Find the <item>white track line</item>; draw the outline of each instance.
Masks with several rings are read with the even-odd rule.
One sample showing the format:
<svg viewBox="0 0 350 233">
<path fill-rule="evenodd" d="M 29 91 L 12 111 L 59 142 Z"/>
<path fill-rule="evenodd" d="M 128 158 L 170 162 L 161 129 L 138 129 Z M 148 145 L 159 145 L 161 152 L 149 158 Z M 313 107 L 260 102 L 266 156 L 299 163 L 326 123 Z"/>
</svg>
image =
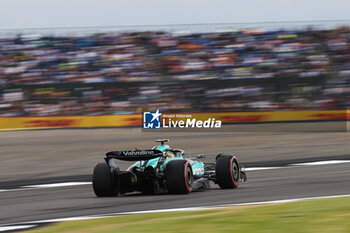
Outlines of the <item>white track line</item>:
<svg viewBox="0 0 350 233">
<path fill-rule="evenodd" d="M 93 183 L 89 182 L 64 182 L 62 183 L 43 184 L 36 185 L 32 185 L 22 186 L 20 188 L 10 189 L 1 189 L 0 192 L 4 192 L 19 191 L 23 191 L 39 189 L 51 188 L 64 187 L 74 186 L 89 185 Z"/>
<path fill-rule="evenodd" d="M 244 171 L 255 171 L 268 170 L 277 169 L 284 168 L 286 167 L 249 167 L 244 169 L 246 170 Z"/>
<path fill-rule="evenodd" d="M 85 220 L 112 217 L 123 215 L 143 214 L 172 212 L 187 211 L 208 210 L 228 207 L 239 206 L 259 205 L 270 204 L 274 204 L 294 202 L 309 200 L 318 199 L 332 198 L 345 197 L 350 197 L 350 194 L 345 194 L 343 195 L 335 195 L 323 196 L 309 197 L 299 198 L 287 199 L 267 201 L 253 202 L 240 203 L 215 205 L 208 206 L 190 207 L 181 208 L 163 209 L 154 210 L 138 211 L 123 212 L 106 214 L 94 215 L 82 216 L 62 218 L 50 219 L 34 221 L 23 222 L 8 224 L 1 224 L 0 227 L 8 227 L 12 225 L 25 224 L 34 224 L 51 223 L 67 221 L 72 221 Z"/>
<path fill-rule="evenodd" d="M 245 171 L 253 171 L 268 170 L 286 168 L 291 168 L 307 166 L 315 166 L 326 165 L 341 164 L 346 163 L 350 163 L 350 160 L 329 160 L 327 161 L 321 161 L 311 162 L 301 163 L 289 164 L 285 166 L 275 167 L 251 167 L 245 168 Z"/>
<path fill-rule="evenodd" d="M 10 226 L 0 227 L 0 232 L 9 231 L 18 230 L 31 228 L 37 226 L 35 225 L 19 225 L 17 226 Z"/>
<path fill-rule="evenodd" d="M 248 172 L 253 171 L 259 171 L 270 170 L 286 168 L 291 168 L 307 166 L 311 166 L 330 165 L 337 164 L 350 163 L 350 160 L 330 160 L 326 161 L 320 161 L 312 162 L 300 163 L 290 164 L 286 166 L 274 167 L 248 167 L 244 170 Z M 64 182 L 60 183 L 54 183 L 46 184 L 30 185 L 22 186 L 18 188 L 12 189 L 0 189 L 0 192 L 23 191 L 24 191 L 36 189 L 53 188 L 62 187 L 77 186 L 84 185 L 91 185 L 91 182 Z"/>
<path fill-rule="evenodd" d="M 87 185 L 92 183 L 90 182 L 65 182 L 61 183 L 56 183 L 46 184 L 32 185 L 22 186 L 22 188 L 47 188 L 64 187 L 72 186 Z"/>
<path fill-rule="evenodd" d="M 324 165 L 339 164 L 346 163 L 350 163 L 350 160 L 330 160 L 326 161 L 322 161 L 310 162 L 302 163 L 290 164 L 293 166 L 313 166 Z"/>
</svg>

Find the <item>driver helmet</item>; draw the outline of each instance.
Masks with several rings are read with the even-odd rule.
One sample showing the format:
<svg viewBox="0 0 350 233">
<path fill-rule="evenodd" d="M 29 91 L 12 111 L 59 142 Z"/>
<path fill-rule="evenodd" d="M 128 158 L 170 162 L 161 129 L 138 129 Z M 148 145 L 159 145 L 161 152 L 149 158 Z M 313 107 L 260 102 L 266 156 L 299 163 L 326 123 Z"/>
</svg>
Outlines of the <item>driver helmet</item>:
<svg viewBox="0 0 350 233">
<path fill-rule="evenodd" d="M 174 158 L 175 156 L 175 154 L 171 151 L 167 151 L 166 154 L 168 158 Z"/>
</svg>

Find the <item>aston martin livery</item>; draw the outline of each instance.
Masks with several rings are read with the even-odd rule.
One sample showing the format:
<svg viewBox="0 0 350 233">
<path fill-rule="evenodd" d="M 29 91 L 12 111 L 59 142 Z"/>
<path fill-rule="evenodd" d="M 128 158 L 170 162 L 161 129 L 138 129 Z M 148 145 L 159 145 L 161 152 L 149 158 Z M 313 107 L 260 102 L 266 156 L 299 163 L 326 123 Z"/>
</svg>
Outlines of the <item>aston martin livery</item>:
<svg viewBox="0 0 350 233">
<path fill-rule="evenodd" d="M 233 189 L 238 187 L 240 183 L 246 181 L 247 177 L 243 167 L 239 163 L 235 155 L 217 154 L 215 163 L 203 163 L 200 159 L 205 158 L 205 155 L 199 155 L 187 157 L 183 149 L 174 149 L 167 145 L 168 139 L 155 140 L 161 144 L 149 149 L 141 150 L 113 151 L 106 153 L 105 162 L 96 164 L 94 168 L 92 177 L 93 189 L 97 197 L 116 196 L 127 193 L 136 191 L 145 194 L 151 194 L 167 192 L 171 194 L 186 194 L 198 189 L 210 187 L 210 181 L 217 183 L 221 189 Z M 137 161 L 125 171 L 121 171 L 116 160 Z"/>
</svg>

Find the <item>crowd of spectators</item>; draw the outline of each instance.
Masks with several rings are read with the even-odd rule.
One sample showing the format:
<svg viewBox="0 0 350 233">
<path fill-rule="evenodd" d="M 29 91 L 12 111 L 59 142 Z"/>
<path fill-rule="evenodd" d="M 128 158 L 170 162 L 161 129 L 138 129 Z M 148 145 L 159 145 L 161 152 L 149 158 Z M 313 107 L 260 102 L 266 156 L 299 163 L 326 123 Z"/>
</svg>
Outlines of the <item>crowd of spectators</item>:
<svg viewBox="0 0 350 233">
<path fill-rule="evenodd" d="M 52 36 L 28 35 L 0 36 L 0 116 L 86 115 L 117 114 L 138 112 L 145 108 L 159 108 L 172 111 L 277 111 L 295 109 L 343 109 L 350 106 L 350 30 L 346 27 L 329 30 L 306 29 L 295 31 L 281 30 L 277 31 L 245 30 L 204 33 L 148 32 L 95 34 L 86 36 Z M 250 80 L 247 85 L 243 80 Z"/>
<path fill-rule="evenodd" d="M 350 71 L 350 65 L 349 61 L 350 51 L 349 43 L 350 37 L 350 31 L 345 28 L 340 29 L 325 31 L 308 30 L 298 31 L 270 31 L 266 32 L 255 30 L 251 30 L 223 33 L 214 33 L 200 34 L 171 37 L 166 35 L 159 37 L 153 39 L 161 57 L 162 64 L 165 68 L 166 73 L 175 79 L 181 80 L 192 79 L 198 80 L 203 79 L 227 79 L 289 77 L 316 77 L 322 75 L 349 75 Z"/>
<path fill-rule="evenodd" d="M 132 81 L 159 81 L 159 76 L 154 73 L 155 68 L 148 55 L 141 37 L 137 35 L 127 34 L 114 35 L 105 34 L 101 35 L 94 35 L 82 37 L 42 37 L 39 35 L 24 35 L 13 38 L 4 38 L 0 39 L 0 70 L 1 84 L 46 84 L 69 83 L 90 83 Z"/>
</svg>

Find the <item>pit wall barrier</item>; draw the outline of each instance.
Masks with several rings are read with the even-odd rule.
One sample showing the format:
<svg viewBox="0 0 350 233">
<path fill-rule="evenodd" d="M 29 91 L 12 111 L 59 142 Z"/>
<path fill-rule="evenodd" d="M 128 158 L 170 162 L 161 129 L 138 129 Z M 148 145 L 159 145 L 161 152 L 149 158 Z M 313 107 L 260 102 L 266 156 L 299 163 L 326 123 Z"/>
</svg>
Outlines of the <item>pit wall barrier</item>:
<svg viewBox="0 0 350 233">
<path fill-rule="evenodd" d="M 138 126 L 142 126 L 142 114 L 127 114 L 123 115 L 113 115 L 91 116 L 59 116 L 37 117 L 0 117 L 0 130 L 11 130 L 34 129 L 63 128 L 81 128 L 104 127 L 117 127 Z M 192 115 L 192 118 L 205 121 L 209 118 L 214 118 L 217 120 L 221 120 L 223 124 L 234 123 L 283 122 L 314 121 L 350 120 L 350 110 L 321 110 L 317 111 L 288 111 L 266 112 L 232 112 L 210 113 L 180 113 L 182 115 Z M 166 115 L 175 115 L 179 113 L 166 113 Z M 177 120 L 187 119 L 180 116 Z"/>
</svg>

